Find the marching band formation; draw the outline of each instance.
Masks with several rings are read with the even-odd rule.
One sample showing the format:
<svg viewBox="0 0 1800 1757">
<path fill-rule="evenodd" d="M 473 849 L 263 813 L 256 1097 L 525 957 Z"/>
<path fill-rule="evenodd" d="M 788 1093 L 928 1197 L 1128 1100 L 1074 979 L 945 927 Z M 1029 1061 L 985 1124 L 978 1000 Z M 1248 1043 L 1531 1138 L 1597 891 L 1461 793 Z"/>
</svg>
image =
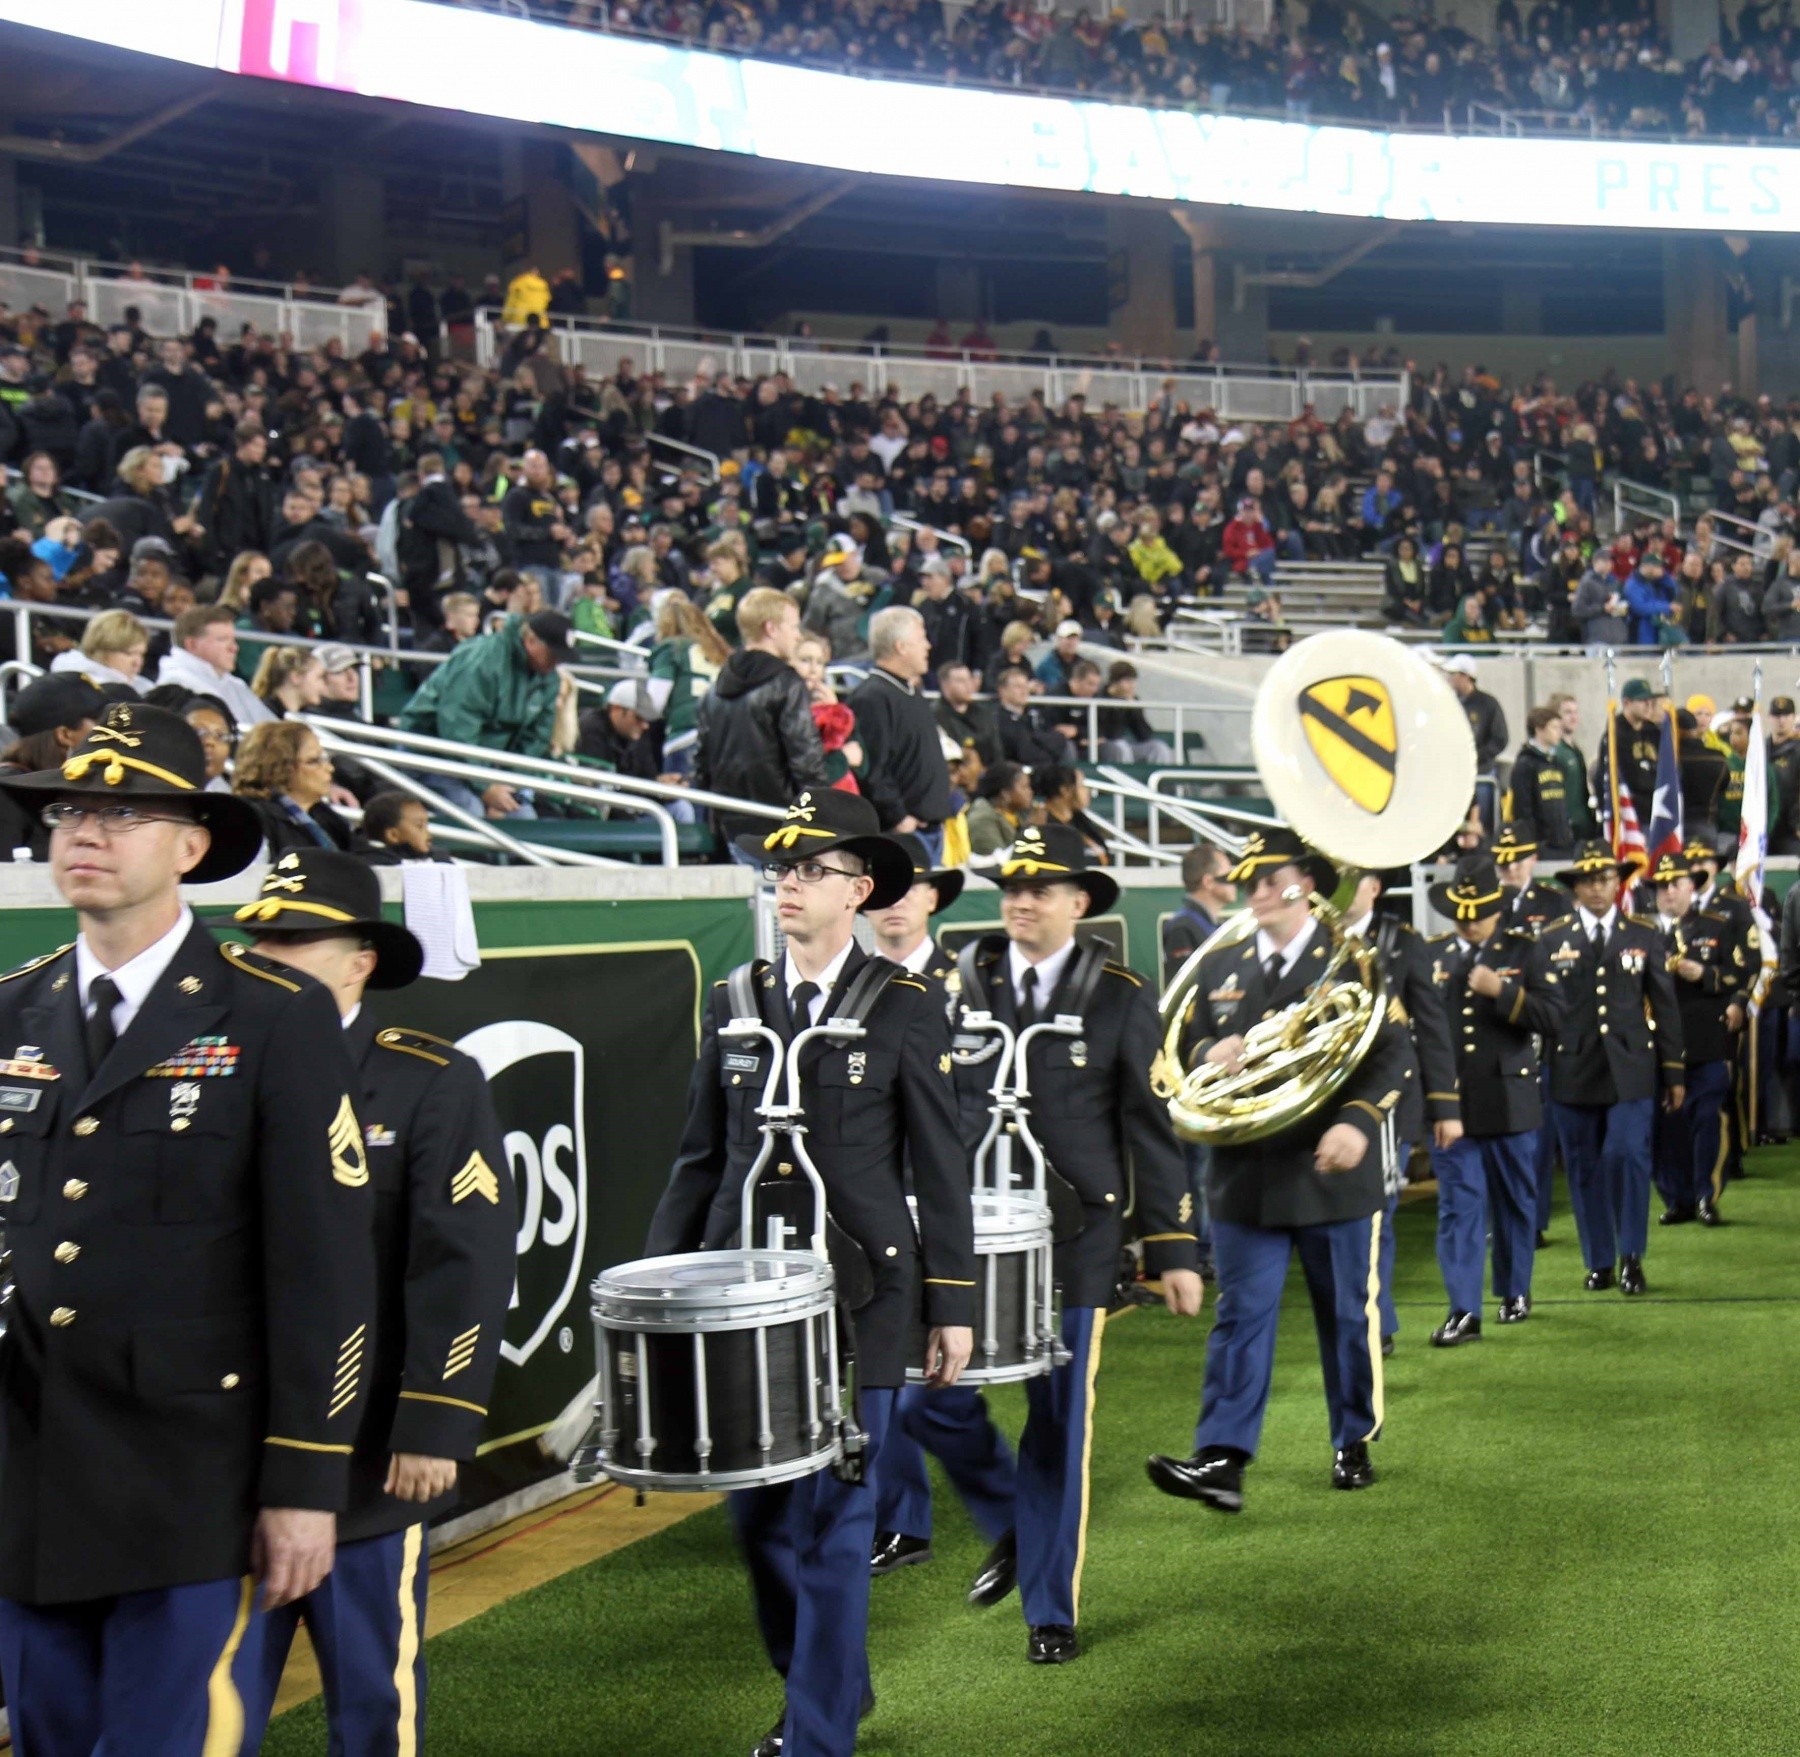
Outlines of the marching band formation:
<svg viewBox="0 0 1800 1757">
<path fill-rule="evenodd" d="M 1191 1444 L 1147 1460 L 1157 1490 L 1236 1513 L 1262 1436 L 1284 1281 L 1297 1255 L 1319 1339 L 1334 1489 L 1370 1488 L 1398 1319 L 1390 1293 L 1395 1205 L 1415 1154 L 1430 1160 L 1447 1314 L 1429 1344 L 1457 1348 L 1529 1316 L 1555 1163 L 1564 1166 L 1590 1292 L 1645 1293 L 1652 1180 L 1667 1224 L 1716 1225 L 1738 1135 L 1739 1048 L 1762 959 L 1755 920 L 1702 842 L 1638 878 L 1655 911 L 1627 912 L 1625 864 L 1593 842 L 1541 881 L 1531 825 L 1516 821 L 1429 894 L 1449 931 L 1424 937 L 1379 906 L 1382 870 L 1429 852 L 1463 816 L 1466 723 L 1443 684 L 1402 648 L 1320 636 L 1280 659 L 1258 699 L 1258 758 L 1286 827 L 1251 836 L 1206 895 L 1245 906 L 1186 955 L 1161 1000 L 1094 927 L 1119 893 L 1072 828 L 1027 829 L 989 870 L 944 871 L 854 794 L 813 791 L 739 846 L 772 885 L 784 950 L 719 982 L 707 1003 L 679 1151 L 641 1258 L 595 1283 L 596 1416 L 574 1468 L 648 1488 L 725 1490 L 782 1704 L 752 1757 L 848 1757 L 877 1698 L 866 1645 L 871 1581 L 931 1558 L 933 1456 L 992 1547 L 966 1594 L 979 1607 L 1018 1594 L 1033 1665 L 1077 1660 L 1093 1432 L 1108 1311 L 1122 1292 L 1198 1316 L 1204 1236 L 1217 1288 Z M 83 936 L 0 983 L 0 1015 L 20 1045 L 0 1069 L 0 1196 L 17 1282 L 0 1370 L 0 1670 L 23 1757 L 254 1751 L 300 1620 L 322 1656 L 334 1751 L 411 1753 L 423 1736 L 424 1528 L 476 1446 L 510 1287 L 513 1214 L 497 1126 L 479 1071 L 448 1044 L 365 1022 L 362 993 L 416 976 L 418 943 L 385 922 L 367 870 L 325 852 L 286 855 L 241 915 L 257 948 L 218 947 L 179 899 L 183 880 L 240 870 L 255 843 L 228 796 L 209 795 L 192 729 L 153 708 L 112 708 L 61 769 L 1 782 L 44 813 L 54 874 Z M 947 949 L 932 929 L 970 877 L 996 886 L 1001 929 Z M 982 1388 L 1021 1382 L 1028 1414 L 1015 1444 L 992 1421 Z M 117 1177 L 121 1152 L 156 1168 L 148 1180 Z M 1407 767 L 1427 744 L 1436 795 Z"/>
</svg>

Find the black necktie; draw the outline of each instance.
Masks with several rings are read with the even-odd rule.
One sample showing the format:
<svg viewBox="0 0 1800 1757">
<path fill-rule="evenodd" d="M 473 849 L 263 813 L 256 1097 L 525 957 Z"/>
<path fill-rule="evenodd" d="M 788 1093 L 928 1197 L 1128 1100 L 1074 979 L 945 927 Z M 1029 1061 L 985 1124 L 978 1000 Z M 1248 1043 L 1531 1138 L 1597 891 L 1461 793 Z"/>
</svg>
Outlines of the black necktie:
<svg viewBox="0 0 1800 1757">
<path fill-rule="evenodd" d="M 99 976 L 91 983 L 89 993 L 91 1011 L 85 1025 L 86 1050 L 90 1077 L 98 1073 L 117 1039 L 113 1016 L 114 1009 L 122 997 L 117 985 L 110 976 Z"/>
<path fill-rule="evenodd" d="M 1037 995 L 1038 973 L 1034 966 L 1028 966 L 1022 977 L 1022 1001 L 1019 1012 L 1020 1025 L 1029 1025 L 1036 1022 L 1038 1015 L 1038 999 Z"/>
<path fill-rule="evenodd" d="M 1278 985 L 1284 973 L 1285 959 L 1281 952 L 1274 952 L 1266 959 L 1263 968 L 1266 986 L 1271 990 Z"/>
<path fill-rule="evenodd" d="M 821 992 L 818 984 L 808 981 L 803 981 L 795 987 L 790 996 L 790 1014 L 795 1032 L 803 1031 L 812 1025 L 811 1007 Z"/>
<path fill-rule="evenodd" d="M 1593 928 L 1590 937 L 1590 942 L 1597 956 L 1602 955 L 1605 949 L 1606 937 L 1604 924 L 1597 922 Z"/>
</svg>

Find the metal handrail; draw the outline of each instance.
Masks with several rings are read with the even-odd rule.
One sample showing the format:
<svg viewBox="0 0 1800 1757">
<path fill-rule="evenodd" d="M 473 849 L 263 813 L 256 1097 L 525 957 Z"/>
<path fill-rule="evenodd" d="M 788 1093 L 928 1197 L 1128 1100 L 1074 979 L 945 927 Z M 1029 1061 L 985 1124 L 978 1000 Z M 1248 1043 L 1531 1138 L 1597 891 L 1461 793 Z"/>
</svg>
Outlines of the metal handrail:
<svg viewBox="0 0 1800 1757">
<path fill-rule="evenodd" d="M 533 789 L 551 796 L 647 815 L 658 829 L 663 865 L 678 866 L 680 857 L 675 819 L 661 804 L 599 786 L 569 781 L 545 770 L 565 769 L 566 765 L 546 763 L 527 772 L 496 762 L 470 762 L 439 754 L 434 749 L 408 750 L 404 767 L 467 782 L 514 787 L 529 781 Z M 294 717 L 318 734 L 323 748 L 379 766 L 404 789 L 411 785 L 397 771 L 388 768 L 387 757 L 379 743 L 372 752 L 356 734 L 344 736 L 345 723 L 308 715 Z M 470 748 L 434 739 L 425 741 L 428 745 L 459 751 Z M 506 757 L 517 753 L 482 753 L 486 756 Z M 460 813 L 465 822 L 475 821 L 465 809 Z M 358 727 L 356 733 L 388 730 Z"/>
<path fill-rule="evenodd" d="M 401 750 L 460 756 L 475 752 L 484 763 L 510 766 L 528 778 L 561 776 L 590 780 L 596 772 L 593 768 L 517 752 L 495 751 L 390 727 L 356 724 L 350 734 L 354 738 L 389 745 Z M 618 792 L 640 795 L 647 801 L 687 801 L 735 816 L 757 817 L 778 821 L 784 817 L 786 808 L 698 789 L 612 773 L 605 784 Z M 324 723 L 342 732 L 347 722 L 325 719 Z M 499 777 L 509 785 L 520 778 L 517 773 Z M 314 725 L 316 716 L 298 716 L 305 723 Z"/>
<path fill-rule="evenodd" d="M 940 543 L 959 549 L 967 556 L 973 559 L 973 548 L 968 540 L 959 535 L 928 524 L 909 515 L 896 513 L 888 521 L 889 527 L 915 533 L 930 531 L 937 537 Z"/>
<path fill-rule="evenodd" d="M 703 448 L 654 432 L 646 436 L 648 445 L 662 446 L 702 460 L 707 464 L 709 473 L 707 479 L 709 484 L 718 482 L 722 476 L 721 458 L 716 454 Z"/>
</svg>

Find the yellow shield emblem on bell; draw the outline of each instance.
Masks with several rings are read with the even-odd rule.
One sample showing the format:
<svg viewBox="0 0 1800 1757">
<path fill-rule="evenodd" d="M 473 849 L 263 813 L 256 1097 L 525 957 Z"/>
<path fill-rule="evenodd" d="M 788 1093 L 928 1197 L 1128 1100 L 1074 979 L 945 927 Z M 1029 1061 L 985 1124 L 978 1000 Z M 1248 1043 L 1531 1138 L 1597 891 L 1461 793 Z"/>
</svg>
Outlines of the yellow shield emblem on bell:
<svg viewBox="0 0 1800 1757">
<path fill-rule="evenodd" d="M 1370 676 L 1347 676 L 1323 680 L 1302 690 L 1298 702 L 1308 744 L 1330 778 L 1351 801 L 1372 815 L 1379 815 L 1392 799 L 1395 783 L 1398 741 L 1393 704 L 1387 685 Z"/>
</svg>

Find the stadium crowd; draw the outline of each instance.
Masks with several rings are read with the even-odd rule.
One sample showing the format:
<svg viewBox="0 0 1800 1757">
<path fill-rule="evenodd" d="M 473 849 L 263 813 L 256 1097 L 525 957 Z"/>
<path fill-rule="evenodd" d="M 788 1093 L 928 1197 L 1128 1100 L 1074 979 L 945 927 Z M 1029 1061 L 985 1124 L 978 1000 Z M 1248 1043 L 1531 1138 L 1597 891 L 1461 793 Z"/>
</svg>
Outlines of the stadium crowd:
<svg viewBox="0 0 1800 1757">
<path fill-rule="evenodd" d="M 765 786 L 776 801 L 794 779 L 856 785 L 883 801 L 884 822 L 946 823 L 954 761 L 963 803 L 1050 810 L 1082 813 L 1077 758 L 1164 762 L 1173 754 L 1136 705 L 1129 646 L 1158 638 L 1183 601 L 1233 610 L 1275 646 L 1285 639 L 1277 561 L 1368 557 L 1385 566 L 1389 615 L 1458 647 L 1536 632 L 1565 644 L 1654 646 L 1800 639 L 1794 546 L 1800 407 L 1713 401 L 1629 382 L 1505 387 L 1478 367 L 1415 374 L 1405 409 L 1235 427 L 1166 393 L 1141 412 L 996 397 L 991 406 L 828 385 L 806 394 L 780 375 L 671 382 L 623 363 L 604 381 L 558 362 L 555 337 L 528 313 L 493 371 L 402 334 L 348 358 L 336 345 L 301 354 L 253 331 L 155 339 L 129 323 L 101 332 L 74 310 L 59 322 L 10 319 L 0 339 L 0 573 L 11 598 L 105 613 L 88 622 L 35 619 L 30 664 L 114 690 L 182 689 L 219 708 L 226 737 L 248 728 L 231 773 L 269 791 L 271 832 L 291 833 L 371 791 L 299 737 L 261 732 L 302 710 L 359 713 L 355 647 L 382 644 L 393 621 L 422 658 L 389 665 L 380 697 L 402 726 L 498 748 L 571 755 L 645 777 L 708 782 L 729 793 L 746 777 L 707 756 L 705 715 L 797 664 L 818 753 Z M 1709 488 L 1714 509 L 1684 538 L 1672 519 L 1599 535 L 1599 485 L 1606 474 Z M 637 648 L 648 679 L 581 702 L 562 666 L 581 635 Z M 462 799 L 497 818 L 540 806 L 499 785 Z M 882 674 L 937 708 L 895 713 Z M 303 768 L 325 789 L 316 800 L 289 784 Z M 279 778 L 260 763 L 269 742 L 281 746 Z M 870 679 L 838 696 L 846 665 Z M 791 602 L 795 627 L 769 632 Z M 297 649 L 294 635 L 344 648 Z"/>
<path fill-rule="evenodd" d="M 1614 134 L 1787 138 L 1799 131 L 1800 39 L 1783 8 L 1747 4 L 1731 30 L 1689 62 L 1674 56 L 1649 7 L 1499 0 L 1491 43 L 1421 9 L 1394 17 L 1378 35 L 1356 9 L 1316 0 L 1303 11 L 1278 6 L 1268 32 L 1091 9 L 1044 11 L 1019 1 L 985 0 L 957 9 L 900 0 L 709 0 L 551 0 L 549 15 L 577 27 L 648 34 L 698 47 L 850 73 L 1053 91 L 1134 104 L 1261 112 L 1379 126 L 1468 127 L 1472 107 L 1531 113 L 1534 125 Z"/>
</svg>

